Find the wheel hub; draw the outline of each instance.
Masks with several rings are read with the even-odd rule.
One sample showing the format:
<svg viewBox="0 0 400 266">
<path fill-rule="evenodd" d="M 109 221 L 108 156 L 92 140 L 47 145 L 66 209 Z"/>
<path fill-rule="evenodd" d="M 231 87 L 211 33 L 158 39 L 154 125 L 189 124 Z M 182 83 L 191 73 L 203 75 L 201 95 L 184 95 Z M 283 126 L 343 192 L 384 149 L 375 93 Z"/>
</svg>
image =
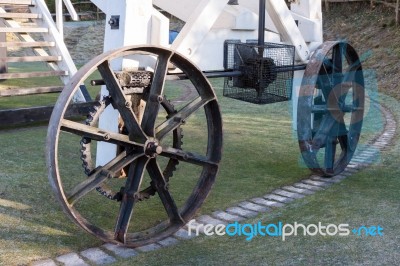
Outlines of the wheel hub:
<svg viewBox="0 0 400 266">
<path fill-rule="evenodd" d="M 163 149 L 162 148 L 159 144 L 158 141 L 154 140 L 150 140 L 145 143 L 144 150 L 145 155 L 150 158 L 154 158 L 158 155 L 162 153 Z"/>
</svg>

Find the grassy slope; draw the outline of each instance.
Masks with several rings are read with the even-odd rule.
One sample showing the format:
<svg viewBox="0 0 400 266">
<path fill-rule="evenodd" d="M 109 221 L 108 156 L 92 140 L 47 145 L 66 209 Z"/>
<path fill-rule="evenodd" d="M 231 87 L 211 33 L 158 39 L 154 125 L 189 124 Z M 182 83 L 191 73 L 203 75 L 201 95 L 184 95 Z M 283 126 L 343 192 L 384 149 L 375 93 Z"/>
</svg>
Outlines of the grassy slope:
<svg viewBox="0 0 400 266">
<path fill-rule="evenodd" d="M 330 13 L 324 13 L 324 35 L 325 40 L 331 40 L 344 39 L 349 41 L 356 49 L 361 57 L 367 57 L 363 64 L 365 69 L 371 69 L 377 72 L 380 91 L 399 100 L 400 98 L 400 91 L 398 87 L 400 79 L 400 63 L 400 26 L 396 27 L 394 24 L 394 9 L 390 8 L 386 8 L 381 5 L 377 5 L 374 9 L 370 8 L 368 0 L 367 3 L 351 3 L 332 5 Z"/>
</svg>

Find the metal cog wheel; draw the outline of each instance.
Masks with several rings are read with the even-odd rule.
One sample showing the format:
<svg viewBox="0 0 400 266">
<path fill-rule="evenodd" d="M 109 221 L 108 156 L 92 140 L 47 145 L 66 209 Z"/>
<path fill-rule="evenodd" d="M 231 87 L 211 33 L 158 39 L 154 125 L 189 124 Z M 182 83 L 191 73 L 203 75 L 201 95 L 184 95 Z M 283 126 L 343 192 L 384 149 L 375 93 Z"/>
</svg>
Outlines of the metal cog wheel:
<svg viewBox="0 0 400 266">
<path fill-rule="evenodd" d="M 91 140 L 86 138 L 82 138 L 80 143 L 81 145 L 81 154 L 82 166 L 84 169 L 84 173 L 89 176 L 92 172 L 96 170 L 93 165 L 91 151 Z M 111 102 L 111 97 L 108 96 L 95 103 L 91 112 L 87 115 L 86 124 L 91 126 L 97 123 L 101 114 Z M 121 191 L 114 191 L 105 184 L 103 184 L 95 189 L 99 192 L 99 193 L 111 200 L 121 201 Z M 163 172 L 164 178 L 168 181 L 172 177 L 177 165 L 178 165 L 180 161 L 170 158 Z M 150 186 L 140 191 L 137 196 L 137 201 L 142 201 L 156 194 L 156 189 L 150 181 Z M 173 132 L 173 148 L 180 149 L 183 143 L 182 140 L 183 136 L 181 127 L 177 127 Z M 167 120 L 172 115 L 176 113 L 177 111 L 172 103 L 164 97 L 161 104 L 167 113 Z"/>
</svg>

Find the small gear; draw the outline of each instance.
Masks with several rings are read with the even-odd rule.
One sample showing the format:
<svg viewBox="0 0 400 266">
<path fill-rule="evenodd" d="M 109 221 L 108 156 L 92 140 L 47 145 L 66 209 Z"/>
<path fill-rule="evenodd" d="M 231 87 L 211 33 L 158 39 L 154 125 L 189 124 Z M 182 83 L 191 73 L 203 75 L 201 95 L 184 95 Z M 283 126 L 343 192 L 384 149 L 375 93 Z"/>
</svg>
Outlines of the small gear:
<svg viewBox="0 0 400 266">
<path fill-rule="evenodd" d="M 89 176 L 95 169 L 92 159 L 91 150 L 91 140 L 84 137 L 80 141 L 81 147 L 81 157 L 84 173 Z M 92 126 L 98 123 L 100 115 L 112 102 L 111 96 L 108 96 L 96 102 L 91 111 L 87 116 L 86 123 L 87 125 Z M 95 189 L 101 194 L 111 200 L 121 201 L 123 188 L 119 191 L 114 191 L 105 184 L 103 184 Z M 179 164 L 179 160 L 170 158 L 163 172 L 164 177 L 167 182 L 172 177 L 177 165 Z M 142 201 L 156 194 L 156 189 L 150 181 L 150 186 L 140 191 L 136 198 L 138 201 Z M 177 127 L 173 132 L 173 148 L 181 149 L 183 136 L 181 127 Z M 161 105 L 167 113 L 167 119 L 177 112 L 174 105 L 164 96 Z M 120 132 L 126 133 L 126 129 L 120 122 L 119 128 Z M 124 168 L 121 172 L 121 178 L 126 176 Z"/>
</svg>

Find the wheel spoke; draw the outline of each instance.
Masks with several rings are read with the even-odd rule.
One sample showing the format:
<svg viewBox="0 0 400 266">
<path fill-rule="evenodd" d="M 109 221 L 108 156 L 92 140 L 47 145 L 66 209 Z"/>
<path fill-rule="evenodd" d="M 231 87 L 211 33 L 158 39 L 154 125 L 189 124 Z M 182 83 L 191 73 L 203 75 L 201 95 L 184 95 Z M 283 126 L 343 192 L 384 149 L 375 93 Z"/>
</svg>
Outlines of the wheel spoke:
<svg viewBox="0 0 400 266">
<path fill-rule="evenodd" d="M 349 140 L 348 136 L 349 132 L 346 126 L 344 119 L 344 117 L 342 117 L 342 118 L 338 124 L 338 136 L 337 136 L 342 152 L 347 153 L 349 150 L 349 144 L 348 140 Z"/>
<path fill-rule="evenodd" d="M 144 170 L 148 162 L 148 158 L 144 156 L 136 160 L 135 164 L 131 164 L 122 199 L 118 217 L 115 230 L 115 239 L 124 243 L 125 243 L 127 231 L 128 230 L 133 211 L 134 205 L 136 201 L 135 197 L 140 188 L 141 183 L 143 178 Z"/>
<path fill-rule="evenodd" d="M 347 137 L 348 132 L 345 123 L 343 115 L 340 115 L 337 121 L 335 118 L 335 123 L 330 130 L 330 135 L 326 138 L 325 151 L 325 156 L 324 161 L 325 171 L 329 174 L 334 174 L 335 169 L 336 165 L 336 148 L 338 143 L 340 144 L 341 150 L 345 152 L 348 150 L 342 145 L 341 138 Z M 341 156 L 344 154 L 342 152 Z M 342 158 L 340 156 L 339 160 Z"/>
<path fill-rule="evenodd" d="M 110 67 L 108 59 L 98 66 L 98 69 L 105 82 L 111 97 L 113 106 L 118 109 L 124 121 L 125 125 L 130 133 L 130 139 L 132 140 L 144 142 L 147 138 L 142 130 L 134 113 L 131 107 L 131 102 L 126 99 L 123 91 L 119 84 L 119 83 Z"/>
<path fill-rule="evenodd" d="M 149 136 L 155 137 L 154 130 L 155 123 L 158 113 L 160 104 L 162 100 L 164 85 L 169 63 L 173 53 L 169 51 L 164 51 L 166 52 L 159 55 L 150 90 L 150 95 L 146 104 L 141 126 L 142 126 L 144 132 Z"/>
<path fill-rule="evenodd" d="M 182 150 L 169 147 L 163 147 L 162 153 L 158 156 L 162 156 L 166 157 L 193 164 L 195 165 L 204 166 L 210 165 L 211 166 L 217 166 L 218 164 L 219 163 L 215 162 L 212 161 L 206 157 L 201 155 L 189 152 L 186 152 Z"/>
<path fill-rule="evenodd" d="M 125 151 L 118 155 L 118 156 L 108 163 L 102 167 L 98 167 L 87 179 L 76 186 L 72 189 L 67 197 L 69 204 L 74 205 L 78 200 L 103 183 L 107 180 L 113 178 L 118 175 L 119 171 L 142 155 L 137 153 L 131 155 L 127 155 Z"/>
<path fill-rule="evenodd" d="M 199 96 L 191 102 L 189 103 L 184 107 L 171 117 L 165 121 L 156 128 L 156 138 L 160 140 L 161 140 L 170 132 L 178 127 L 191 115 L 209 102 L 215 99 L 213 98 L 204 98 L 204 99 Z"/>
<path fill-rule="evenodd" d="M 334 46 L 332 50 L 332 54 L 333 70 L 333 74 L 342 74 L 343 70 L 343 54 L 346 49 L 341 44 Z"/>
<path fill-rule="evenodd" d="M 152 159 L 147 166 L 147 170 L 151 178 L 151 179 L 155 186 L 159 196 L 162 202 L 170 220 L 170 223 L 179 224 L 185 224 L 181 216 L 177 206 L 175 202 L 168 189 L 168 184 L 165 179 L 155 159 Z"/>
<path fill-rule="evenodd" d="M 311 113 L 316 114 L 324 114 L 330 112 L 337 112 L 350 113 L 362 110 L 365 108 L 361 107 L 356 107 L 353 105 L 345 105 L 341 108 L 329 108 L 325 105 L 313 105 L 311 108 Z"/>
<path fill-rule="evenodd" d="M 355 82 L 355 76 L 356 78 L 357 71 L 351 70 L 351 67 L 349 67 L 346 71 L 343 78 L 343 83 L 348 84 L 353 82 L 354 80 Z"/>
<path fill-rule="evenodd" d="M 331 91 L 333 87 L 333 82 L 331 79 L 331 77 L 332 73 L 329 73 L 326 65 L 325 62 L 323 62 L 320 70 L 318 76 L 317 81 L 317 85 L 320 90 L 321 90 L 325 100 L 326 102 L 328 98 Z"/>
<path fill-rule="evenodd" d="M 185 152 L 179 149 L 172 148 L 168 147 L 169 148 L 163 148 L 163 152 L 159 155 L 166 157 L 176 159 L 185 162 L 200 166 L 206 166 L 208 165 L 213 166 L 217 166 L 218 164 L 219 163 L 215 162 L 212 161 L 206 157 L 201 155 L 189 152 Z"/>
<path fill-rule="evenodd" d="M 319 104 L 317 105 L 312 105 L 311 108 L 311 113 L 316 114 L 324 114 L 328 112 L 329 110 L 327 106 L 325 105 L 327 104 Z"/>
<path fill-rule="evenodd" d="M 353 153 L 349 145 L 349 138 L 347 134 L 343 135 L 339 135 L 338 138 L 338 142 L 340 146 L 341 152 L 340 157 L 336 160 L 339 161 L 345 160 L 345 161 L 347 165 L 350 161 L 352 157 Z"/>
<path fill-rule="evenodd" d="M 333 173 L 334 166 L 335 162 L 336 151 L 337 139 L 336 137 L 328 137 L 325 146 L 325 156 L 324 160 L 326 172 L 331 173 Z"/>
<path fill-rule="evenodd" d="M 341 135 L 339 136 L 338 137 L 339 143 L 343 152 L 344 151 L 346 152 L 348 149 L 348 135 Z"/>
<path fill-rule="evenodd" d="M 327 143 L 328 138 L 331 134 L 331 131 L 337 122 L 334 117 L 330 116 L 331 115 L 326 115 L 320 125 L 318 130 L 315 135 L 312 142 L 313 143 L 313 147 L 317 150 L 321 148 L 325 143 Z"/>
<path fill-rule="evenodd" d="M 346 48 L 339 44 L 339 45 L 334 46 L 332 52 L 333 69 L 332 73 L 333 85 L 333 89 L 331 93 L 334 93 L 330 97 L 334 96 L 334 101 L 340 105 L 346 97 L 346 95 L 350 87 L 342 83 L 345 78 L 345 76 L 343 72 L 343 56 L 346 50 Z M 339 86 L 338 88 L 336 87 Z"/>
<path fill-rule="evenodd" d="M 361 111 L 363 110 L 363 106 L 359 107 L 359 100 L 356 96 L 363 92 L 359 89 L 361 85 L 363 86 L 363 84 L 359 84 L 358 83 L 360 78 L 358 77 L 359 73 L 354 71 L 349 71 L 351 72 L 346 72 L 346 73 L 343 79 L 342 90 L 342 96 L 341 103 L 343 107 L 342 108 L 343 112 L 349 112 L 349 110 L 351 110 L 350 112 Z M 351 88 L 352 90 L 352 105 L 346 105 L 345 100 Z M 361 80 L 359 81 L 363 83 Z M 362 99 L 364 98 L 363 96 Z"/>
<path fill-rule="evenodd" d="M 65 119 L 62 119 L 61 124 L 61 130 L 80 136 L 91 139 L 91 140 L 102 141 L 123 146 L 128 146 L 132 147 L 141 148 L 145 145 L 131 141 L 127 135 L 111 132 L 104 131 L 98 128 L 87 125 L 69 120 Z"/>
</svg>

